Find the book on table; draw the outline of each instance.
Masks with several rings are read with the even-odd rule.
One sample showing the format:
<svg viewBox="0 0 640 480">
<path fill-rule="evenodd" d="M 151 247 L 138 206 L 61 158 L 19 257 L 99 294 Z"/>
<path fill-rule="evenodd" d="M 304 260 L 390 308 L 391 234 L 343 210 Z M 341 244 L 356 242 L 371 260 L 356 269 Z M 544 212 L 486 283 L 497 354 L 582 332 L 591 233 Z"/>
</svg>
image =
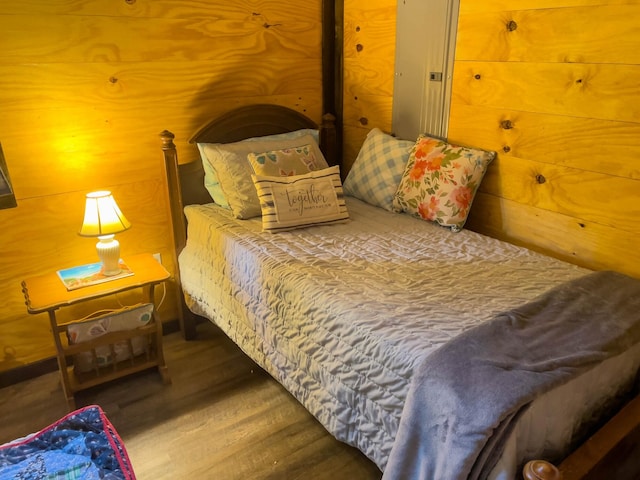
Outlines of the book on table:
<svg viewBox="0 0 640 480">
<path fill-rule="evenodd" d="M 118 279 L 133 275 L 134 273 L 122 259 L 119 263 L 121 269 L 120 273 L 113 275 L 104 275 L 101 262 L 77 266 L 57 271 L 58 276 L 68 290 L 72 290 Z"/>
</svg>

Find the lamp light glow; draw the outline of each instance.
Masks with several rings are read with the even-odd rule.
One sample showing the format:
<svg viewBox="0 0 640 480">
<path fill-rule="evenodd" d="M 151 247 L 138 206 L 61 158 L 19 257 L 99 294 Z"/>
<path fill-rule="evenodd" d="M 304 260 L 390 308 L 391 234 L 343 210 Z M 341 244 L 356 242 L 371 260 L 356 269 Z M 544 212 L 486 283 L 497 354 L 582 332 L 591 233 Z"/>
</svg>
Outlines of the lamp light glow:
<svg viewBox="0 0 640 480">
<path fill-rule="evenodd" d="M 120 255 L 120 249 L 119 242 L 114 238 L 115 234 L 123 232 L 131 227 L 130 223 L 121 212 L 110 191 L 97 191 L 86 194 L 86 199 L 84 219 L 79 235 L 89 237 L 98 237 L 99 241 L 96 245 L 98 255 L 103 265 L 103 274 L 110 276 L 119 274 L 121 270 L 119 265 Z"/>
</svg>

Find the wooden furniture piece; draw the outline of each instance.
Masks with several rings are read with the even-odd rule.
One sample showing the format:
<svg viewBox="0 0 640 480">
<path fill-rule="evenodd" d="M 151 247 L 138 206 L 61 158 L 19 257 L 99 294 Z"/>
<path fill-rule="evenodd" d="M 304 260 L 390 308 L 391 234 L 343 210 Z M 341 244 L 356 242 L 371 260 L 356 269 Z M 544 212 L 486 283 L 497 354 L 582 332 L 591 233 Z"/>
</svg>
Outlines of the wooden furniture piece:
<svg viewBox="0 0 640 480">
<path fill-rule="evenodd" d="M 523 471 L 523 476 L 528 480 L 584 480 L 600 478 L 618 478 L 618 477 L 601 476 L 603 472 L 619 472 L 622 467 L 625 474 L 619 478 L 640 478 L 640 466 L 636 460 L 640 427 L 640 419 L 637 406 L 640 397 L 635 397 L 617 416 L 563 462 L 559 469 L 544 460 L 535 460 L 528 464 Z M 182 208 L 188 205 L 212 202 L 202 182 L 204 176 L 200 160 L 179 164 L 172 133 L 164 130 L 161 134 L 165 164 L 167 173 L 168 193 L 170 199 L 176 254 L 180 253 L 186 242 L 186 223 Z M 263 135 L 261 117 L 263 106 L 254 106 L 232 111 L 222 117 L 222 123 L 215 120 L 202 129 L 192 138 L 191 142 L 231 142 L 254 136 Z M 287 112 L 284 108 L 279 114 L 278 121 L 269 114 L 269 122 L 274 133 L 293 129 L 288 126 Z M 593 453 L 594 441 L 598 446 L 597 455 Z M 255 113 L 248 118 L 247 112 L 253 108 Z M 185 315 L 193 315 L 185 306 Z M 281 123 L 280 130 L 276 125 L 276 121 Z M 176 284 L 181 289 L 179 277 Z"/>
<path fill-rule="evenodd" d="M 525 466 L 523 473 L 525 480 L 572 480 L 576 479 L 587 480 L 613 479 L 620 480 L 638 480 L 640 472 L 640 418 L 640 397 L 636 397 L 599 430 L 569 456 L 557 467 L 547 462 L 540 460 L 530 462 Z"/>
<path fill-rule="evenodd" d="M 157 366 L 164 383 L 170 383 L 170 379 L 163 355 L 162 342 L 162 325 L 158 318 L 154 307 L 152 320 L 145 326 L 125 331 L 110 332 L 90 341 L 69 345 L 63 337 L 67 332 L 68 326 L 74 322 L 58 323 L 55 312 L 60 308 L 138 288 L 142 289 L 145 301 L 154 304 L 154 287 L 168 279 L 170 274 L 150 253 L 127 257 L 124 262 L 134 271 L 133 275 L 69 291 L 55 272 L 29 278 L 22 282 L 22 288 L 28 313 L 32 314 L 47 313 L 50 321 L 63 389 L 70 410 L 75 408 L 74 393 L 132 373 Z M 109 346 L 142 335 L 147 336 L 149 340 L 149 347 L 143 355 L 133 356 L 127 360 L 96 369 L 90 372 L 79 372 L 67 361 L 68 357 L 103 346 Z"/>
<path fill-rule="evenodd" d="M 250 136 L 255 137 L 279 134 L 300 129 L 319 129 L 320 147 L 329 165 L 340 165 L 340 157 L 338 151 L 335 118 L 332 114 L 325 114 L 320 125 L 298 112 L 282 106 L 267 104 L 259 104 L 238 108 L 204 125 L 189 139 L 189 143 L 232 143 L 248 138 L 247 131 L 251 132 Z M 166 130 L 160 133 L 164 158 L 176 258 L 185 246 L 187 233 L 186 219 L 183 213 L 183 207 L 192 204 L 209 204 L 212 200 L 204 185 L 204 169 L 200 159 L 179 164 L 175 145 L 173 141 L 175 134 Z M 197 319 L 184 302 L 184 298 L 180 294 L 181 310 L 180 326 L 186 340 L 195 338 Z M 179 272 L 176 272 L 176 285 L 180 288 Z"/>
</svg>

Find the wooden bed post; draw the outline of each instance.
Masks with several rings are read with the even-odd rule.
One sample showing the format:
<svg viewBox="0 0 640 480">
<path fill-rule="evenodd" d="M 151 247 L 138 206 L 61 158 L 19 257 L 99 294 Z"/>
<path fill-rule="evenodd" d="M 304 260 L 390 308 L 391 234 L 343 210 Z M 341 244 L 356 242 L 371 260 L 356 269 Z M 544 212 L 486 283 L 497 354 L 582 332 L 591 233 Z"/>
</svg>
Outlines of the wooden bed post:
<svg viewBox="0 0 640 480">
<path fill-rule="evenodd" d="M 190 143 L 231 143 L 253 137 L 277 134 L 303 129 L 320 129 L 321 145 L 327 162 L 332 165 L 340 164 L 336 138 L 335 117 L 332 113 L 324 115 L 320 126 L 314 121 L 299 112 L 283 106 L 269 104 L 241 107 L 219 117 L 202 128 L 190 139 Z M 172 132 L 166 130 L 160 133 L 164 158 L 167 190 L 169 202 L 169 213 L 173 226 L 173 238 L 175 249 L 176 281 L 178 285 L 181 309 L 181 328 L 186 339 L 195 338 L 198 316 L 192 313 L 186 305 L 181 286 L 177 259 L 186 244 L 187 232 L 187 221 L 184 214 L 184 207 L 188 205 L 212 203 L 212 199 L 204 184 L 204 169 L 201 161 L 195 161 L 179 164 L 177 150 L 173 141 L 175 137 Z"/>
<path fill-rule="evenodd" d="M 336 119 L 334 115 L 330 113 L 325 113 L 322 118 L 322 122 L 319 128 L 320 147 L 327 161 L 330 166 L 337 165 L 341 166 L 341 159 L 339 155 L 337 141 L 337 134 L 335 122 Z"/>
<path fill-rule="evenodd" d="M 196 319 L 186 305 L 181 286 L 177 256 L 184 247 L 186 242 L 186 221 L 184 217 L 182 202 L 182 195 L 178 169 L 178 163 L 176 146 L 173 142 L 175 135 L 165 129 L 160 135 L 162 143 L 162 148 L 164 156 L 167 191 L 169 199 L 169 211 L 172 227 L 174 246 L 173 259 L 175 267 L 176 291 L 178 299 L 180 328 L 185 339 L 189 340 L 196 338 Z"/>
<path fill-rule="evenodd" d="M 176 135 L 165 129 L 160 135 L 162 143 L 162 148 L 164 155 L 166 176 L 167 184 L 169 188 L 170 213 L 173 224 L 173 234 L 176 252 L 180 252 L 184 247 L 186 236 L 186 226 L 181 208 L 182 206 L 182 194 L 178 171 L 178 163 L 176 146 L 173 141 Z"/>
<path fill-rule="evenodd" d="M 333 142 L 335 149 L 334 164 L 328 157 L 326 158 L 330 165 L 342 165 L 342 146 L 343 70 L 342 66 L 343 60 L 344 0 L 322 0 L 322 66 L 323 112 L 333 115 L 332 123 L 335 129 Z"/>
<path fill-rule="evenodd" d="M 574 480 L 597 479 L 638 480 L 638 458 L 640 454 L 640 396 L 636 396 L 628 403 L 611 419 L 559 464 L 557 468 L 548 462 L 541 460 L 534 460 L 525 465 L 523 473 L 524 480 Z"/>
<path fill-rule="evenodd" d="M 548 462 L 540 460 L 535 460 L 527 463 L 523 469 L 523 476 L 525 480 L 562 480 L 562 476 L 559 471 L 555 466 Z"/>
</svg>

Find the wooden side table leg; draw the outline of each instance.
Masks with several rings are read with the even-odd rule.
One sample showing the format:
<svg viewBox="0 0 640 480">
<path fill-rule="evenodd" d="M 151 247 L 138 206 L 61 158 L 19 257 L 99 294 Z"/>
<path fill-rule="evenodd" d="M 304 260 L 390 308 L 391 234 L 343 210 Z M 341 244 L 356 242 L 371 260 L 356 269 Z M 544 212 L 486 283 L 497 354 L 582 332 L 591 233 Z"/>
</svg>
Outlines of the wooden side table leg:
<svg viewBox="0 0 640 480">
<path fill-rule="evenodd" d="M 57 359 L 61 380 L 63 390 L 69 409 L 73 411 L 76 407 L 73 389 L 72 389 L 63 346 L 60 337 L 60 330 L 59 330 L 55 314 L 55 310 L 49 310 L 48 313 L 51 326 L 52 335 L 54 336 L 54 342 L 56 347 Z"/>
<path fill-rule="evenodd" d="M 164 357 L 163 348 L 163 332 L 162 323 L 156 310 L 154 298 L 154 284 L 150 284 L 148 290 L 148 301 L 154 305 L 153 312 L 153 320 L 156 325 L 156 336 L 155 341 L 156 357 L 158 366 L 158 370 L 164 384 L 171 384 L 171 380 Z"/>
<path fill-rule="evenodd" d="M 73 393 L 71 393 L 66 396 L 66 399 L 69 411 L 77 410 L 75 398 Z"/>
<path fill-rule="evenodd" d="M 162 323 L 154 308 L 154 323 L 155 321 L 157 326 L 156 335 L 156 352 L 158 364 L 158 370 L 161 376 L 162 380 L 164 384 L 171 384 L 171 379 L 169 375 L 168 368 L 165 361 L 164 357 L 163 348 L 163 336 Z"/>
</svg>

